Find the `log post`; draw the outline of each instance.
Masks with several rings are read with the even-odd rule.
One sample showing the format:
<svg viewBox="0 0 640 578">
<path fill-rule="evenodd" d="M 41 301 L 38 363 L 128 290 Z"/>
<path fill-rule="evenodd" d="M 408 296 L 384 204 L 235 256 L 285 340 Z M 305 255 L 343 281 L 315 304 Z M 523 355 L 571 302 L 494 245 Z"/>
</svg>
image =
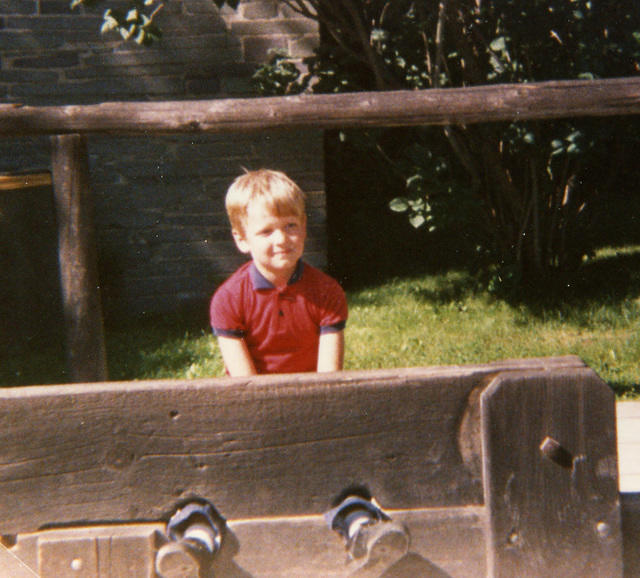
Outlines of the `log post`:
<svg viewBox="0 0 640 578">
<path fill-rule="evenodd" d="M 71 382 L 105 381 L 107 377 L 106 357 L 101 303 L 99 286 L 91 200 L 89 195 L 88 156 L 85 137 L 76 134 L 52 136 L 52 177 L 57 219 L 59 263 L 66 336 L 67 365 Z"/>
</svg>

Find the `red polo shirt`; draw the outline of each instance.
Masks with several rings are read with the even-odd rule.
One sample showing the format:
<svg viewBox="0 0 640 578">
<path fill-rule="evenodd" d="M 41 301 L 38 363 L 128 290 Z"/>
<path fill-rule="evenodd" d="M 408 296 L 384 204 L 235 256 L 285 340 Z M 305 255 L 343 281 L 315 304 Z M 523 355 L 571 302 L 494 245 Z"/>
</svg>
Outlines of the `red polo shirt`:
<svg viewBox="0 0 640 578">
<path fill-rule="evenodd" d="M 288 285 L 280 289 L 276 288 L 258 271 L 253 262 L 246 263 L 216 290 L 210 305 L 210 320 L 215 335 L 244 339 L 258 373 L 287 373 L 316 371 L 320 333 L 344 330 L 347 318 L 347 305 L 345 293 L 335 280 L 318 269 L 300 261 Z"/>
</svg>

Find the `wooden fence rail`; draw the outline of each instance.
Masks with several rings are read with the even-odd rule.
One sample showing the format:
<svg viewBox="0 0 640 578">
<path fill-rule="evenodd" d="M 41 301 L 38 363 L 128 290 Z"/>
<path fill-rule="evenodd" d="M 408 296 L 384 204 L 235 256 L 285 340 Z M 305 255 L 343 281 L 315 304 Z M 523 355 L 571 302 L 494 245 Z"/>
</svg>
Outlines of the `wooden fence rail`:
<svg viewBox="0 0 640 578">
<path fill-rule="evenodd" d="M 44 134 L 83 133 L 152 134 L 233 132 L 283 128 L 315 127 L 323 129 L 374 126 L 402 126 L 464 124 L 499 121 L 558 118 L 562 117 L 627 115 L 640 113 L 640 77 L 599 80 L 561 81 L 413 91 L 366 92 L 324 95 L 306 95 L 264 98 L 158 102 L 110 102 L 94 105 L 36 107 L 15 105 L 0 105 L 0 136 Z"/>
</svg>

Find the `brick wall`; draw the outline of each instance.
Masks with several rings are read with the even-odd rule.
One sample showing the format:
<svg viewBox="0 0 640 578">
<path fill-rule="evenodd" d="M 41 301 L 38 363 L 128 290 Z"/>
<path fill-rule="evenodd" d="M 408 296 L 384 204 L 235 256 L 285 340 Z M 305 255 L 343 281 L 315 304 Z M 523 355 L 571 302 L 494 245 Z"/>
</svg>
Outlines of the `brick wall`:
<svg viewBox="0 0 640 578">
<path fill-rule="evenodd" d="M 267 166 L 287 171 L 310 195 L 310 232 L 307 259 L 320 267 L 326 266 L 326 247 L 322 136 L 319 131 L 259 132 L 248 134 L 208 136 L 89 137 L 91 183 L 98 236 L 99 266 L 106 313 L 134 314 L 163 311 L 194 304 L 203 307 L 216 284 L 243 261 L 231 242 L 223 207 L 223 196 L 230 182 L 244 168 Z M 316 26 L 269 0 L 243 2 L 236 12 L 225 7 L 220 13 L 211 0 L 168 0 L 158 18 L 165 34 L 159 43 L 147 48 L 123 42 L 116 35 L 100 36 L 101 12 L 114 2 L 102 4 L 96 9 L 70 13 L 69 0 L 0 0 L 0 100 L 35 105 L 91 103 L 124 100 L 169 100 L 234 97 L 251 95 L 250 76 L 272 47 L 283 48 L 296 57 L 306 56 L 319 41 Z M 0 173 L 49 168 L 49 139 L 16 137 L 0 141 Z"/>
</svg>

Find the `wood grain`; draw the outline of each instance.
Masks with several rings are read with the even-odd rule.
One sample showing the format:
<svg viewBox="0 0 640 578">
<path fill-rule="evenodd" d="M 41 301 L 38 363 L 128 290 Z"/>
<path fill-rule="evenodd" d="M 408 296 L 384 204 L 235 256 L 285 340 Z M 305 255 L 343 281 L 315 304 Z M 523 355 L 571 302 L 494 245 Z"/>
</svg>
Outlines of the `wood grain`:
<svg viewBox="0 0 640 578">
<path fill-rule="evenodd" d="M 550 81 L 534 83 L 490 85 L 459 88 L 334 94 L 301 95 L 278 97 L 162 102 L 107 102 L 102 104 L 37 107 L 11 104 L 0 106 L 0 135 L 59 134 L 73 133 L 142 134 L 242 132 L 264 129 L 290 129 L 309 127 L 325 129 L 350 127 L 440 125 L 569 117 L 638 114 L 640 110 L 640 77 L 614 79 Z"/>
<path fill-rule="evenodd" d="M 489 575 L 497 577 L 528 576 L 544 577 L 622 576 L 622 546 L 616 448 L 614 392 L 588 367 L 554 371 L 546 375 L 539 372 L 501 374 L 482 394 L 485 502 L 489 524 Z M 554 440 L 552 451 L 541 452 L 549 439 Z"/>
<path fill-rule="evenodd" d="M 386 509 L 442 507 L 483 504 L 482 479 L 474 464 L 464 459 L 458 443 L 458 431 L 471 392 L 491 375 L 520 368 L 583 366 L 579 358 L 523 360 L 476 366 L 258 377 L 250 380 L 228 379 L 111 383 L 0 389 L 0 422 L 4 425 L 0 453 L 0 534 L 27 532 L 48 525 L 84 522 L 158 520 L 166 517 L 178 502 L 196 494 L 211 501 L 226 518 L 319 514 L 327 510 L 332 500 L 348 486 L 365 485 Z"/>
<path fill-rule="evenodd" d="M 58 258 L 65 325 L 67 364 L 71 382 L 103 381 L 107 379 L 107 368 L 100 287 L 98 274 L 92 200 L 89 189 L 88 156 L 86 138 L 79 135 L 59 135 L 52 138 L 52 177 L 58 227 Z"/>
</svg>

